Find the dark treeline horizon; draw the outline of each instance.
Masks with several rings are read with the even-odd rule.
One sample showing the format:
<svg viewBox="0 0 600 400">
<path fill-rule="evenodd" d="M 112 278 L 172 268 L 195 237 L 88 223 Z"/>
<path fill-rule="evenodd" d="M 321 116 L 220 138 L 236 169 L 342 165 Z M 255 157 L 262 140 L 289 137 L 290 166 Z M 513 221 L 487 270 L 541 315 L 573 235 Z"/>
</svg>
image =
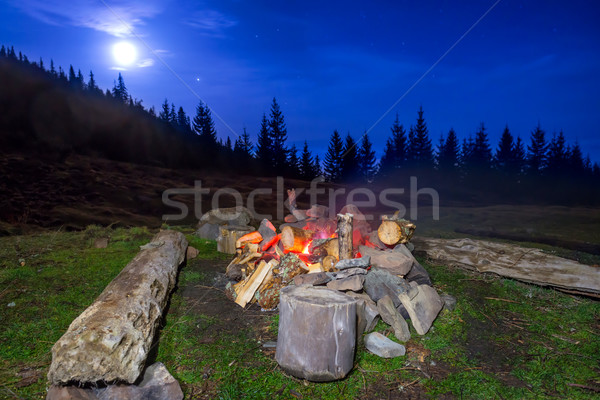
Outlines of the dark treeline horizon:
<svg viewBox="0 0 600 400">
<path fill-rule="evenodd" d="M 460 141 L 452 128 L 434 144 L 429 134 L 422 106 L 418 111 L 415 123 L 405 126 L 396 116 L 381 157 L 377 157 L 369 136 L 366 132 L 358 139 L 347 133 L 344 137 L 336 130 L 331 134 L 327 151 L 322 160 L 311 152 L 307 140 L 301 149 L 287 145 L 287 130 L 283 113 L 274 97 L 269 115 L 263 114 L 255 145 L 244 127 L 242 135 L 233 141 L 228 137 L 219 141 L 209 106 L 200 101 L 191 119 L 183 109 L 165 99 L 158 112 L 152 107 L 145 109 L 140 100 L 131 97 L 120 72 L 111 91 L 98 88 L 91 70 L 87 79 L 71 65 L 66 72 L 51 61 L 47 68 L 42 59 L 33 63 L 24 55 L 2 45 L 0 52 L 0 102 L 4 113 L 0 120 L 0 143 L 7 149 L 32 149 L 63 161 L 71 153 L 104 157 L 110 159 L 172 168 L 203 169 L 257 176 L 282 176 L 307 180 L 323 175 L 328 181 L 357 184 L 407 184 L 409 176 L 417 176 L 423 184 L 429 185 L 454 198 L 466 201 L 555 203 L 560 204 L 597 204 L 599 200 L 600 167 L 586 156 L 577 142 L 569 143 L 563 131 L 548 136 L 539 123 L 526 139 L 513 135 L 507 125 L 496 146 L 490 143 L 484 122 L 476 133 Z"/>
</svg>

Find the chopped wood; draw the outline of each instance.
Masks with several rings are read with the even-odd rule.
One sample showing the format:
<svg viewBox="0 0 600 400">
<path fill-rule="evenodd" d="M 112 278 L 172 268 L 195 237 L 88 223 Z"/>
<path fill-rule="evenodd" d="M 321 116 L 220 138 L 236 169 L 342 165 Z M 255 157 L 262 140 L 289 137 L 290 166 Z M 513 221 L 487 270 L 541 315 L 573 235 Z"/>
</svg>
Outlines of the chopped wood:
<svg viewBox="0 0 600 400">
<path fill-rule="evenodd" d="M 323 267 L 324 271 L 329 272 L 335 271 L 335 265 L 338 261 L 336 257 L 329 255 L 327 256 L 326 256 L 322 259 L 321 263 Z"/>
<path fill-rule="evenodd" d="M 342 260 L 347 259 L 351 259 L 354 257 L 353 246 L 353 215 L 349 213 L 344 214 L 339 214 L 337 215 L 339 248 L 339 259 Z"/>
<path fill-rule="evenodd" d="M 332 256 L 336 258 L 336 260 L 339 259 L 339 242 L 338 238 L 329 238 L 325 239 L 316 239 L 312 241 L 309 247 L 309 253 L 320 256 Z"/>
<path fill-rule="evenodd" d="M 315 264 L 310 264 L 306 267 L 308 267 L 308 272 L 309 274 L 314 273 L 324 272 L 324 269 L 321 263 L 313 263 Z"/>
<path fill-rule="evenodd" d="M 394 216 L 390 217 L 383 215 L 381 224 L 378 229 L 378 236 L 382 243 L 390 246 L 399 243 L 407 243 L 412 237 L 416 226 L 412 223 L 404 219 L 398 219 Z"/>
<path fill-rule="evenodd" d="M 259 264 L 253 274 L 248 277 L 245 281 L 241 282 L 242 286 L 236 289 L 237 296 L 234 302 L 244 308 L 253 298 L 254 294 L 265 278 L 272 267 L 276 264 L 276 260 L 272 260 L 267 263 L 263 261 Z"/>
<path fill-rule="evenodd" d="M 550 286 L 573 293 L 581 295 L 596 296 L 600 295 L 600 274 L 596 268 L 546 253 L 538 249 L 521 247 L 516 245 L 469 239 L 437 239 L 420 237 L 413 239 L 415 248 L 434 261 L 447 265 L 454 266 L 483 273 L 494 273 L 498 275 L 543 286 Z"/>
<path fill-rule="evenodd" d="M 263 239 L 262 235 L 257 231 L 256 231 L 245 234 L 238 239 L 236 241 L 236 248 L 240 248 L 247 243 L 251 243 L 255 244 L 260 243 Z"/>
<path fill-rule="evenodd" d="M 283 246 L 284 251 L 302 253 L 308 243 L 311 241 L 314 232 L 310 230 L 306 230 L 290 226 L 285 226 L 282 230 L 280 240 Z"/>
</svg>

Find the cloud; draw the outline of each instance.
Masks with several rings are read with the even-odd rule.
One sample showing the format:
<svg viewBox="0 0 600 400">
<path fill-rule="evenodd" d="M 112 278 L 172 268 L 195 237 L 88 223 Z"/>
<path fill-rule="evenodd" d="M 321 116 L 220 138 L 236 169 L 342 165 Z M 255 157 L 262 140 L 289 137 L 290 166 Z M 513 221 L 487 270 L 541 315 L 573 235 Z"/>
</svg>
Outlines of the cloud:
<svg viewBox="0 0 600 400">
<path fill-rule="evenodd" d="M 150 58 L 146 58 L 148 59 L 139 60 L 136 64 L 137 67 L 140 68 L 150 67 L 154 65 L 154 60 Z"/>
<path fill-rule="evenodd" d="M 89 28 L 108 33 L 114 36 L 121 37 L 131 36 L 135 29 L 144 24 L 144 20 L 151 18 L 162 12 L 164 7 L 163 0 L 119 0 L 107 2 L 103 0 L 79 0 L 75 1 L 59 0 L 10 0 L 14 6 L 31 16 L 45 23 L 55 25 L 69 25 Z"/>
<path fill-rule="evenodd" d="M 215 10 L 202 10 L 194 13 L 191 17 L 184 19 L 184 23 L 203 32 L 204 34 L 215 37 L 225 37 L 224 31 L 238 24 L 238 21 L 223 14 Z"/>
</svg>

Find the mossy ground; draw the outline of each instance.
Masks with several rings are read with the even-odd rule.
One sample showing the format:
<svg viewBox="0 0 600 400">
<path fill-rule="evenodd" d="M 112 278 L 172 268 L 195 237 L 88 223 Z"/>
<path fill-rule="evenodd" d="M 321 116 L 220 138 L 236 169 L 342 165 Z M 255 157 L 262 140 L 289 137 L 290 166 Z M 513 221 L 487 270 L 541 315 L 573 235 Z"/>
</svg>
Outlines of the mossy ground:
<svg viewBox="0 0 600 400">
<path fill-rule="evenodd" d="M 332 399 L 347 398 L 458 398 L 489 399 L 554 398 L 587 399 L 600 396 L 590 388 L 600 387 L 600 302 L 510 280 L 449 269 L 439 266 L 424 264 L 431 274 L 437 290 L 454 295 L 458 301 L 455 311 L 443 311 L 428 334 L 420 337 L 413 330 L 413 337 L 407 344 L 407 355 L 391 360 L 378 358 L 358 346 L 355 367 L 346 379 L 331 383 L 309 383 L 283 374 L 274 360 L 274 351 L 263 347 L 264 342 L 276 339 L 277 315 L 254 308 L 243 310 L 228 300 L 215 284 L 229 257 L 217 253 L 215 243 L 193 237 L 190 230 L 185 231 L 191 244 L 200 250 L 200 256 L 183 266 L 162 325 L 154 359 L 163 362 L 181 384 L 187 398 L 253 399 L 276 398 Z M 50 349 L 75 317 L 85 309 L 152 236 L 152 232 L 144 228 L 112 229 L 93 226 L 81 232 L 56 232 L 0 238 L 0 398 L 43 399 L 46 393 L 46 375 L 51 359 Z M 106 249 L 93 248 L 94 238 L 111 237 Z M 389 330 L 381 321 L 375 329 L 390 335 Z"/>
</svg>

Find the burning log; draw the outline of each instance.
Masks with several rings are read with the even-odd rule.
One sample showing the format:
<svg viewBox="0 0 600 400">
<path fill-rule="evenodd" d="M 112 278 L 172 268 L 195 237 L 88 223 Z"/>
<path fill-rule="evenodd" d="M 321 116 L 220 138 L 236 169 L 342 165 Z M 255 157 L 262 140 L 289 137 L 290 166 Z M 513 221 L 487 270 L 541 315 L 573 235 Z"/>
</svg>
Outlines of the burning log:
<svg viewBox="0 0 600 400">
<path fill-rule="evenodd" d="M 291 286 L 282 289 L 279 308 L 279 331 L 275 358 L 281 368 L 290 374 L 300 378 L 318 382 L 331 381 L 344 378 L 353 366 L 356 335 L 356 299 L 336 291 L 308 286 Z"/>
<path fill-rule="evenodd" d="M 290 226 L 285 226 L 281 232 L 281 236 L 280 240 L 283 247 L 284 251 L 291 252 L 302 253 L 305 249 L 311 240 L 314 232 L 310 230 L 306 230 Z"/>
<path fill-rule="evenodd" d="M 255 244 L 260 243 L 263 239 L 262 235 L 257 231 L 256 231 L 245 234 L 238 239 L 236 240 L 235 245 L 236 249 L 240 248 L 246 244 L 246 243 L 250 243 Z"/>
<path fill-rule="evenodd" d="M 409 221 L 398 217 L 398 211 L 392 216 L 382 216 L 382 221 L 380 226 L 378 229 L 378 238 L 385 244 L 391 246 L 400 243 L 407 243 L 412 237 L 416 226 Z"/>
<path fill-rule="evenodd" d="M 331 256 L 335 257 L 336 261 L 339 259 L 339 243 L 338 238 L 329 238 L 327 239 L 316 239 L 312 241 L 308 249 L 309 253 L 313 254 L 317 256 Z"/>
<path fill-rule="evenodd" d="M 353 230 L 352 226 L 353 222 L 353 215 L 348 213 L 344 214 L 337 214 L 338 228 L 339 254 L 339 260 L 349 259 L 353 258 Z"/>
<path fill-rule="evenodd" d="M 335 271 L 335 266 L 338 261 L 336 257 L 331 255 L 327 255 L 322 259 L 321 263 L 324 271 L 329 272 Z"/>
</svg>

